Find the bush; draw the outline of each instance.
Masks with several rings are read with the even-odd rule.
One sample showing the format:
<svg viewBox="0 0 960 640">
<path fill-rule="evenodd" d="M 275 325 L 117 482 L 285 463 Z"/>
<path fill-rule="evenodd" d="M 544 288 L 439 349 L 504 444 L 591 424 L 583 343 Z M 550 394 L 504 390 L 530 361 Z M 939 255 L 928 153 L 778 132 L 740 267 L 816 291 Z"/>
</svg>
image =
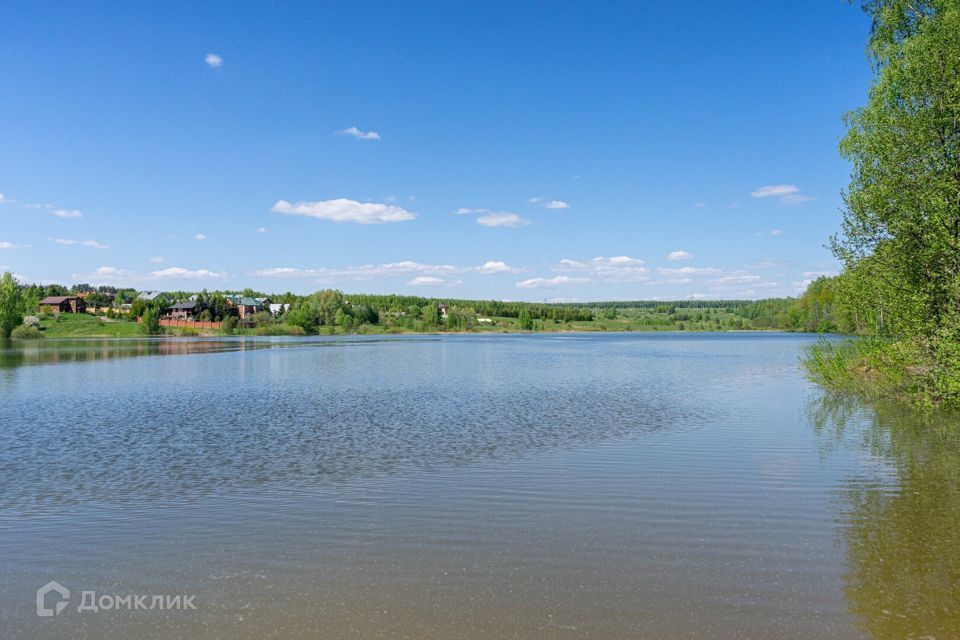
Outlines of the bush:
<svg viewBox="0 0 960 640">
<path fill-rule="evenodd" d="M 231 315 L 223 319 L 221 323 L 221 330 L 225 335 L 229 335 L 233 333 L 237 326 L 238 322 L 237 318 Z"/>
<path fill-rule="evenodd" d="M 23 324 L 17 327 L 12 330 L 10 337 L 14 339 L 38 339 L 43 337 L 42 332 L 36 326 Z"/>
<path fill-rule="evenodd" d="M 152 308 L 148 307 L 144 312 L 141 321 L 140 328 L 142 334 L 149 335 L 157 335 L 161 333 L 160 317 L 158 312 Z"/>
<path fill-rule="evenodd" d="M 811 380 L 832 390 L 872 399 L 893 399 L 908 402 L 917 406 L 960 406 L 960 346 L 953 335 L 943 335 L 928 343 L 917 339 L 899 341 L 871 338 L 835 343 L 824 340 L 810 349 L 803 363 Z"/>
<path fill-rule="evenodd" d="M 294 325 L 278 324 L 274 324 L 255 327 L 255 335 L 268 336 L 301 335 L 306 335 L 306 331 L 302 327 Z"/>
</svg>

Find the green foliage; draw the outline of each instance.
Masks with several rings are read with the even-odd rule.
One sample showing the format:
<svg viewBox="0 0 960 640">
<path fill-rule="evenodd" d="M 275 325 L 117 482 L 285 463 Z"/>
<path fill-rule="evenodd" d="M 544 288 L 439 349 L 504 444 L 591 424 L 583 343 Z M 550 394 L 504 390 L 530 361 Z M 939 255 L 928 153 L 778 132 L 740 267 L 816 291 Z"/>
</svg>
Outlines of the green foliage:
<svg viewBox="0 0 960 640">
<path fill-rule="evenodd" d="M 449 330 L 454 331 L 462 331 L 471 329 L 475 326 L 476 313 L 473 308 L 465 308 L 457 306 L 448 307 L 447 325 Z"/>
<path fill-rule="evenodd" d="M 870 297 L 876 304 L 879 290 L 886 305 L 882 333 L 891 335 L 931 337 L 938 330 L 947 315 L 960 307 L 960 134 L 957 127 L 960 105 L 960 5 L 954 1 L 915 0 L 879 0 L 866 4 L 874 23 L 870 50 L 877 73 L 866 105 L 846 115 L 848 131 L 841 145 L 841 152 L 853 165 L 851 183 L 844 197 L 846 206 L 842 235 L 832 239 L 833 250 L 860 282 L 859 291 L 875 290 Z"/>
<path fill-rule="evenodd" d="M 283 324 L 274 324 L 256 327 L 254 331 L 255 335 L 272 336 L 297 335 L 305 335 L 306 333 L 302 327 L 298 326 Z"/>
<path fill-rule="evenodd" d="M 866 105 L 846 115 L 848 131 L 841 144 L 841 154 L 853 164 L 851 182 L 844 196 L 845 208 L 842 234 L 831 239 L 833 253 L 845 263 L 840 278 L 815 281 L 801 299 L 794 319 L 809 329 L 837 329 L 862 335 L 885 336 L 891 340 L 866 340 L 841 348 L 822 344 L 812 350 L 806 364 L 812 378 L 829 387 L 872 397 L 895 397 L 921 404 L 960 404 L 960 162 L 960 4 L 954 0 L 871 0 L 864 5 L 874 21 L 869 50 L 876 74 Z"/>
<path fill-rule="evenodd" d="M 123 319 L 115 321 L 104 321 L 90 314 L 59 314 L 55 316 L 43 316 L 40 320 L 40 328 L 45 338 L 101 337 L 134 337 L 142 335 L 140 324 Z"/>
<path fill-rule="evenodd" d="M 151 306 L 148 306 L 144 311 L 140 321 L 140 331 L 145 335 L 157 335 L 161 333 L 160 316 L 159 311 Z"/>
<path fill-rule="evenodd" d="M 222 332 L 226 335 L 231 335 L 237 327 L 238 321 L 236 316 L 231 315 L 224 318 L 221 322 L 221 327 Z"/>
<path fill-rule="evenodd" d="M 24 314 L 23 299 L 18 283 L 10 272 L 5 272 L 0 278 L 0 338 L 7 338 L 22 323 Z"/>
<path fill-rule="evenodd" d="M 518 317 L 519 325 L 522 330 L 532 330 L 534 326 L 533 319 L 531 314 L 528 309 L 524 308 L 520 312 Z"/>
<path fill-rule="evenodd" d="M 34 326 L 20 325 L 13 329 L 10 335 L 11 338 L 16 339 L 38 339 L 43 337 L 43 333 L 38 328 Z"/>
</svg>

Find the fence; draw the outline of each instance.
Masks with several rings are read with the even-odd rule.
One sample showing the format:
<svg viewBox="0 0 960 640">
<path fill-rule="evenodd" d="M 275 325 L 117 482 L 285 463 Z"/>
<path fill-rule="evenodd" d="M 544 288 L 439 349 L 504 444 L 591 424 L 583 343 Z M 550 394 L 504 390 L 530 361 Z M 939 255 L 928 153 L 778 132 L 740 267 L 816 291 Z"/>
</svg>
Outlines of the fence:
<svg viewBox="0 0 960 640">
<path fill-rule="evenodd" d="M 190 327 L 200 329 L 218 329 L 222 326 L 220 322 L 201 321 L 178 319 L 170 319 L 162 318 L 159 322 L 161 326 L 174 327 Z"/>
</svg>

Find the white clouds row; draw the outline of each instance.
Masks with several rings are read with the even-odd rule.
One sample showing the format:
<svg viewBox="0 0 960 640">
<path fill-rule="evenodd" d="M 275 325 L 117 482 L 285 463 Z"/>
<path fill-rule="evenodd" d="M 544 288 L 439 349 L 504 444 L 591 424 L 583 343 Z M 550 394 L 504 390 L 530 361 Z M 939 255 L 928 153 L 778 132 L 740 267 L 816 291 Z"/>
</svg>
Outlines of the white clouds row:
<svg viewBox="0 0 960 640">
<path fill-rule="evenodd" d="M 523 280 L 516 283 L 515 286 L 519 288 L 552 288 L 560 285 L 581 284 L 590 282 L 590 279 L 586 277 L 575 277 L 562 275 L 549 278 L 541 277 Z"/>
<path fill-rule="evenodd" d="M 179 267 L 175 267 L 143 273 L 112 266 L 101 266 L 91 273 L 83 274 L 73 274 L 73 277 L 89 281 L 93 284 L 127 284 L 166 281 L 200 281 L 223 280 L 229 275 L 225 272 L 202 269 L 190 269 Z"/>
<path fill-rule="evenodd" d="M 44 209 L 49 211 L 55 217 L 66 219 L 74 219 L 83 217 L 82 212 L 76 209 L 61 208 L 51 204 L 21 203 L 0 193 L 0 204 L 15 205 L 19 205 L 29 209 Z"/>
<path fill-rule="evenodd" d="M 253 272 L 253 275 L 265 277 L 280 277 L 311 278 L 321 280 L 341 278 L 362 280 L 371 278 L 420 274 L 430 276 L 463 274 L 472 272 L 487 275 L 494 274 L 517 273 L 522 271 L 502 261 L 488 261 L 477 267 L 461 267 L 445 264 L 428 264 L 411 261 L 401 261 L 396 263 L 373 264 L 335 268 L 326 267 L 307 269 L 284 267 L 267 268 Z M 428 284 L 429 280 L 419 280 L 417 284 Z"/>
</svg>

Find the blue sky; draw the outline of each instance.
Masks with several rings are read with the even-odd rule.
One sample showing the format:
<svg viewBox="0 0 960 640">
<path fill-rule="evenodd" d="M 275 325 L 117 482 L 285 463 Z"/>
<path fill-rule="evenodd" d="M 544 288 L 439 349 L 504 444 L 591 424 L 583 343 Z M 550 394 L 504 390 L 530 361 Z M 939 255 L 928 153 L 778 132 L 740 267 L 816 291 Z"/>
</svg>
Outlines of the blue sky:
<svg viewBox="0 0 960 640">
<path fill-rule="evenodd" d="M 842 113 L 864 102 L 871 77 L 864 51 L 869 22 L 854 4 L 827 0 L 814 3 L 772 2 L 234 3 L 2 3 L 0 16 L 0 265 L 27 281 L 108 284 L 156 289 L 240 289 L 305 292 L 328 287 L 357 292 L 537 300 L 767 297 L 796 294 L 811 277 L 838 269 L 824 244 L 839 227 L 840 194 L 850 169 L 837 155 Z"/>
</svg>

